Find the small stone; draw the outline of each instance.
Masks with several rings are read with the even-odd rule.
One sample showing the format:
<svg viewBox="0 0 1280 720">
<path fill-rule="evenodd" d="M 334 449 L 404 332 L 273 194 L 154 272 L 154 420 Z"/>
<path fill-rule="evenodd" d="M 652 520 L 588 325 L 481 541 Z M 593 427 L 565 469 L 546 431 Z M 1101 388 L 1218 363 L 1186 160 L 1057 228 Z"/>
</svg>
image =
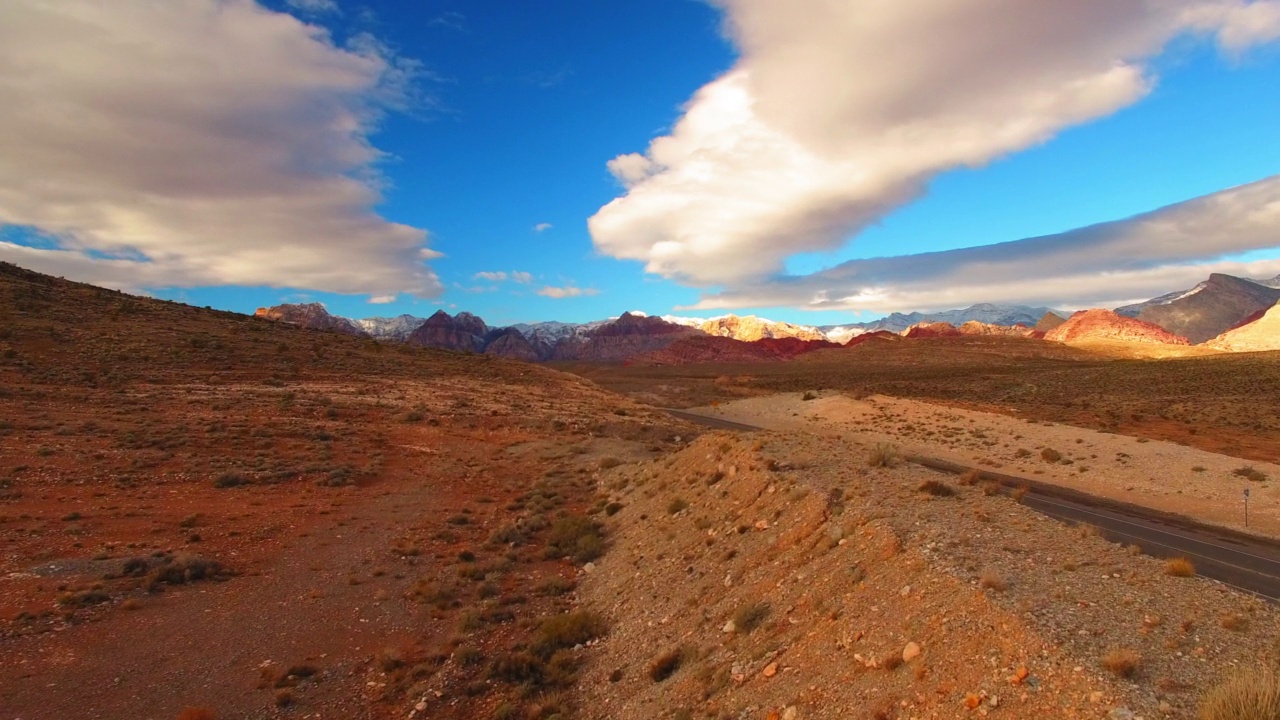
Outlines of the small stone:
<svg viewBox="0 0 1280 720">
<path fill-rule="evenodd" d="M 909 662 L 921 655 L 921 647 L 916 642 L 908 642 L 902 651 L 902 660 L 905 662 Z"/>
<path fill-rule="evenodd" d="M 977 694 L 970 692 L 965 694 L 963 702 L 965 707 L 971 710 L 975 709 L 981 704 L 981 700 Z"/>
<path fill-rule="evenodd" d="M 765 520 L 758 520 L 753 526 L 758 530 L 767 530 L 769 527 L 769 523 Z"/>
<path fill-rule="evenodd" d="M 583 571 L 588 574 L 592 573 L 597 568 L 593 562 L 587 562 L 583 567 Z"/>
<path fill-rule="evenodd" d="M 1161 701 L 1158 708 L 1161 713 L 1166 715 L 1171 714 L 1175 711 L 1172 705 L 1166 701 Z"/>
<path fill-rule="evenodd" d="M 1123 707 L 1118 707 L 1111 711 L 1108 716 L 1109 720 L 1135 720 L 1136 714 L 1130 709 Z"/>
<path fill-rule="evenodd" d="M 731 619 L 726 622 L 722 628 L 722 633 L 732 633 L 736 632 L 736 625 L 735 620 Z"/>
<path fill-rule="evenodd" d="M 420 712 L 425 711 L 427 707 L 427 703 L 424 701 L 419 701 L 414 707 L 415 711 Z"/>
<path fill-rule="evenodd" d="M 798 720 L 798 709 L 794 706 L 788 706 L 783 711 L 781 720 Z"/>
<path fill-rule="evenodd" d="M 993 708 L 998 707 L 1000 702 L 999 697 L 994 695 L 988 698 L 988 704 Z"/>
<path fill-rule="evenodd" d="M 1090 693 L 1089 698 L 1089 702 L 1096 704 L 1101 702 L 1103 698 L 1103 693 L 1100 691 L 1094 691 Z"/>
<path fill-rule="evenodd" d="M 765 667 L 763 671 L 764 677 L 768 678 L 772 678 L 777 674 L 778 668 L 778 662 L 772 662 Z"/>
<path fill-rule="evenodd" d="M 910 595 L 912 589 L 910 585 L 905 585 L 900 591 L 900 595 L 903 597 Z"/>
</svg>

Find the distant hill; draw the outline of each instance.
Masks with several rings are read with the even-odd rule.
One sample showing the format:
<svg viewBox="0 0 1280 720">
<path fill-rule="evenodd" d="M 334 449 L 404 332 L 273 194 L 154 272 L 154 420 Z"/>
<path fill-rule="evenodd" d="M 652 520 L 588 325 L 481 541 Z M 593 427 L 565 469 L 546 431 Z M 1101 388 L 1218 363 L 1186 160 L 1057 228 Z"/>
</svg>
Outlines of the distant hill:
<svg viewBox="0 0 1280 720">
<path fill-rule="evenodd" d="M 1280 302 L 1257 318 L 1236 328 L 1227 331 L 1206 343 L 1210 348 L 1231 352 L 1250 352 L 1280 350 Z"/>
<path fill-rule="evenodd" d="M 824 326 L 817 328 L 824 331 L 858 328 L 864 333 L 882 330 L 900 333 L 915 325 L 941 322 L 957 327 L 973 320 L 987 325 L 1011 326 L 1020 324 L 1032 327 L 1046 314 L 1052 312 L 1065 316 L 1067 313 L 1048 308 L 1019 305 L 1001 305 L 981 303 L 966 308 L 928 313 L 893 313 L 879 320 L 862 323 L 854 323 L 837 326 Z"/>
<path fill-rule="evenodd" d="M 1274 282 L 1280 286 L 1280 279 L 1261 282 L 1223 274 L 1212 274 L 1209 279 L 1186 291 L 1165 295 L 1142 303 L 1118 308 L 1117 313 L 1155 324 L 1194 343 L 1202 343 L 1218 336 L 1254 315 L 1271 307 L 1280 299 L 1280 287 L 1272 287 L 1265 283 Z"/>
<path fill-rule="evenodd" d="M 1046 340 L 1071 344 L 1111 342 L 1176 345 L 1189 345 L 1187 339 L 1173 334 L 1158 326 L 1141 320 L 1120 315 L 1113 311 L 1104 309 L 1092 309 L 1075 313 L 1065 322 L 1045 335 Z"/>
</svg>

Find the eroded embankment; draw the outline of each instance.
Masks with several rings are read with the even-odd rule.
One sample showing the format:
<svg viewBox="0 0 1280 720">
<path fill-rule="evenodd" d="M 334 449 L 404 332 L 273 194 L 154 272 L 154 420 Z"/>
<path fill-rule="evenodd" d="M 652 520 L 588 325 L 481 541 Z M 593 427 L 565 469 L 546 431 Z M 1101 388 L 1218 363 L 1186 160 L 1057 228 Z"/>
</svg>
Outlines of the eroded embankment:
<svg viewBox="0 0 1280 720">
<path fill-rule="evenodd" d="M 580 687 L 586 717 L 815 717 L 946 718 L 977 714 L 1056 718 L 1193 717 L 1198 698 L 1224 674 L 1272 661 L 1278 632 L 1274 609 L 1205 579 L 1169 576 L 1167 565 L 1037 514 L 1009 499 L 917 467 L 869 468 L 865 457 L 835 457 L 820 439 L 796 434 L 741 436 L 712 434 L 665 458 L 616 468 L 602 475 L 603 490 L 622 506 L 611 519 L 612 548 L 580 586 L 585 602 L 607 616 L 612 630 L 595 648 Z"/>
</svg>

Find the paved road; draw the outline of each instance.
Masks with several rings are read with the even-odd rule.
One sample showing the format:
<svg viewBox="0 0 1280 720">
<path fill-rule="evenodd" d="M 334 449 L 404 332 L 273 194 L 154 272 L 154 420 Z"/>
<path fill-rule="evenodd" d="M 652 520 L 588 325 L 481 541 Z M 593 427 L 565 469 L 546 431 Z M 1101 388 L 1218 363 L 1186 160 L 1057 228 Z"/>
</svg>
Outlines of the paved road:
<svg viewBox="0 0 1280 720">
<path fill-rule="evenodd" d="M 1193 561 L 1199 574 L 1275 602 L 1280 602 L 1280 541 L 1208 525 L 1184 516 L 1175 515 L 1136 505 L 1114 501 L 1023 477 L 998 473 L 925 456 L 907 455 L 907 461 L 935 470 L 957 474 L 977 469 L 983 479 L 999 482 L 1007 493 L 1020 487 L 1027 491 L 1022 500 L 1023 504 L 1046 515 L 1075 524 L 1085 523 L 1099 528 L 1103 536 L 1114 542 L 1138 545 L 1144 553 L 1158 558 L 1187 557 Z M 676 417 L 714 428 L 738 431 L 756 431 L 762 428 L 677 410 L 666 410 Z"/>
</svg>

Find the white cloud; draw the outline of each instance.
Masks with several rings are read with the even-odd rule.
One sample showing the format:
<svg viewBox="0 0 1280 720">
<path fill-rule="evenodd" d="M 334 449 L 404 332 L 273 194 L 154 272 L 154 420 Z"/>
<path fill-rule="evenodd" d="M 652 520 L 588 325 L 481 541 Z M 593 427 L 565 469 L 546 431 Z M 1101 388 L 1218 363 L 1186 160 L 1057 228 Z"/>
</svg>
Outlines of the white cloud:
<svg viewBox="0 0 1280 720">
<path fill-rule="evenodd" d="M 340 13 L 340 9 L 335 0 L 286 0 L 286 4 L 293 9 L 310 14 Z"/>
<path fill-rule="evenodd" d="M 534 279 L 532 273 L 521 271 L 513 271 L 510 276 L 512 281 L 522 284 L 530 284 Z"/>
<path fill-rule="evenodd" d="M 549 223 L 544 222 L 536 224 L 533 228 L 534 232 L 541 233 L 546 231 L 552 229 L 553 225 Z"/>
<path fill-rule="evenodd" d="M 383 156 L 368 140 L 383 110 L 403 106 L 413 64 L 401 62 L 366 38 L 348 48 L 337 47 L 326 31 L 245 0 L 185 0 L 181 2 L 4 0 L 0 5 L 0 200 L 0 224 L 36 228 L 52 241 L 39 249 L 0 243 L 0 257 L 42 271 L 115 287 L 182 287 L 202 285 L 258 285 L 306 288 L 340 293 L 401 292 L 430 297 L 442 289 L 436 276 L 423 261 L 439 255 L 425 246 L 426 231 L 386 220 L 375 212 L 383 182 L 374 166 Z"/>
<path fill-rule="evenodd" d="M 562 299 L 583 296 L 590 296 L 599 295 L 599 290 L 592 288 L 585 289 L 570 285 L 562 287 L 547 286 L 537 291 L 538 295 L 556 299 Z"/>
<path fill-rule="evenodd" d="M 921 195 L 932 177 L 951 168 L 975 166 L 1046 141 L 1064 128 L 1113 113 L 1145 96 L 1154 83 L 1149 63 L 1172 38 L 1188 33 L 1214 35 L 1220 46 L 1233 53 L 1280 35 L 1280 2 L 1271 0 L 934 0 L 929 2 L 798 0 L 712 0 L 726 12 L 728 32 L 742 52 L 736 66 L 695 93 L 670 134 L 653 140 L 646 152 L 621 155 L 607 164 L 627 192 L 600 209 L 588 222 L 593 241 L 602 254 L 645 262 L 647 271 L 690 284 L 739 286 L 778 273 L 789 255 L 834 248 L 893 209 Z"/>
<path fill-rule="evenodd" d="M 499 271 L 497 272 L 489 272 L 485 271 L 476 273 L 473 277 L 476 279 L 481 279 L 495 282 L 499 282 L 507 280 L 508 276 L 506 272 Z"/>
<path fill-rule="evenodd" d="M 1125 220 L 1094 225 L 1059 234 L 985 246 L 921 254 L 851 261 L 808 276 L 772 278 L 701 299 L 694 309 L 787 306 L 818 310 L 842 309 L 879 311 L 932 310 L 967 306 L 978 302 L 1019 303 L 1065 307 L 1115 306 L 1194 286 L 1214 272 L 1264 279 L 1280 274 L 1280 259 L 1240 260 L 1231 258 L 1280 245 L 1280 180 L 1278 176 L 1169 206 Z"/>
<path fill-rule="evenodd" d="M 492 282 L 504 282 L 509 280 L 516 283 L 525 284 L 532 282 L 533 278 L 533 274 L 522 271 L 513 271 L 509 272 L 503 271 L 482 271 L 474 274 L 473 278 L 479 280 L 484 280 Z"/>
<path fill-rule="evenodd" d="M 377 295 L 369 298 L 368 303 L 371 304 L 389 304 L 395 302 L 398 296 L 394 295 Z"/>
</svg>

